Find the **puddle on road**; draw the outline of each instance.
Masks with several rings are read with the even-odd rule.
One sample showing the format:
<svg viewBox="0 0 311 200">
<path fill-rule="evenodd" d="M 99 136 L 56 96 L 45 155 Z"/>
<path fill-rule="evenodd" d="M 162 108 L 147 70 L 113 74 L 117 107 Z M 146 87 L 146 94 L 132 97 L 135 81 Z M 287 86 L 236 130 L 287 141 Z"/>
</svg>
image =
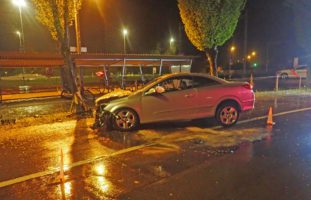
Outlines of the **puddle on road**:
<svg viewBox="0 0 311 200">
<path fill-rule="evenodd" d="M 227 129 L 220 130 L 216 130 L 208 128 L 191 127 L 181 128 L 168 131 L 152 130 L 140 130 L 135 132 L 129 133 L 111 132 L 108 137 L 114 142 L 122 144 L 124 148 L 140 145 L 147 144 L 152 144 L 152 146 L 145 147 L 139 151 L 144 155 L 171 153 L 177 153 L 181 151 L 183 145 L 194 145 L 207 147 L 212 148 L 226 148 L 236 146 L 242 143 L 247 142 L 252 142 L 261 140 L 271 135 L 271 131 L 266 128 L 255 128 L 235 129 L 231 130 Z"/>
</svg>

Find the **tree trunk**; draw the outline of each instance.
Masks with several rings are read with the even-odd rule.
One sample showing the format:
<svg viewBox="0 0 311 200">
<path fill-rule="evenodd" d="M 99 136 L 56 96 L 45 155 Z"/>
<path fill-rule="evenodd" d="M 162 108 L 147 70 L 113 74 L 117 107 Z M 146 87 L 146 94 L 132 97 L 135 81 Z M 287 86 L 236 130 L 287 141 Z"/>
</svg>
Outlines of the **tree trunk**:
<svg viewBox="0 0 311 200">
<path fill-rule="evenodd" d="M 65 69 L 67 76 L 67 81 L 68 79 L 70 89 L 73 95 L 73 100 L 76 105 L 76 111 L 80 110 L 83 112 L 88 110 L 88 108 L 82 95 L 82 92 L 80 86 L 81 80 L 78 79 L 76 66 L 73 62 L 72 57 L 70 53 L 69 32 L 69 13 L 68 0 L 64 0 L 64 19 L 65 31 L 63 39 L 61 46 L 62 53 L 65 63 Z"/>
<path fill-rule="evenodd" d="M 209 69 L 210 75 L 214 76 L 218 76 L 217 65 L 217 61 L 218 51 L 217 46 L 211 49 L 206 49 L 205 51 L 209 65 Z"/>
</svg>

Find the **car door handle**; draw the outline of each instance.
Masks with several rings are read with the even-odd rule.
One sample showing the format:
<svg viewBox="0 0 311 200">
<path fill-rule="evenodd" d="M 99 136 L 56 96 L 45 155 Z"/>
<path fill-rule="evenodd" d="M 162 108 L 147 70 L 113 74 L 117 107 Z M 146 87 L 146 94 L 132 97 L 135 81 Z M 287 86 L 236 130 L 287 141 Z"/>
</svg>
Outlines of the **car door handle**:
<svg viewBox="0 0 311 200">
<path fill-rule="evenodd" d="M 187 94 L 183 97 L 188 98 L 194 97 L 194 94 Z"/>
</svg>

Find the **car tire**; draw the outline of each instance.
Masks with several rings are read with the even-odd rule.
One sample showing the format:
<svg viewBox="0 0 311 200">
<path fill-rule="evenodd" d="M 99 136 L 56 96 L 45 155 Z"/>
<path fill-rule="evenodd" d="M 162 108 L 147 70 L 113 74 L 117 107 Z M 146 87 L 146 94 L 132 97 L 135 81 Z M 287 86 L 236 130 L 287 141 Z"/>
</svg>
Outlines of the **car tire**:
<svg viewBox="0 0 311 200">
<path fill-rule="evenodd" d="M 287 79 L 288 78 L 288 74 L 287 73 L 283 73 L 280 75 L 281 79 Z"/>
<path fill-rule="evenodd" d="M 118 109 L 115 113 L 115 115 L 113 118 L 113 125 L 115 129 L 122 131 L 131 131 L 137 129 L 139 125 L 139 118 L 137 114 L 134 110 L 127 108 L 120 108 L 122 109 Z"/>
<path fill-rule="evenodd" d="M 216 119 L 220 125 L 224 127 L 228 127 L 232 126 L 237 123 L 240 114 L 239 107 L 237 104 L 238 103 L 231 102 L 227 102 L 222 104 L 217 108 L 216 115 Z"/>
</svg>

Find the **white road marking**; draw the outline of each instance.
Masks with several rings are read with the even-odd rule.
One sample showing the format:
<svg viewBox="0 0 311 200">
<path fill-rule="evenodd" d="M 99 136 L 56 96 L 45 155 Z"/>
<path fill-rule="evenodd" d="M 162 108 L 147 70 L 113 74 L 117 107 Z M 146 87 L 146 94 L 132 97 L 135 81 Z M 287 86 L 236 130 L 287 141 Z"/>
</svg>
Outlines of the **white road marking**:
<svg viewBox="0 0 311 200">
<path fill-rule="evenodd" d="M 108 155 L 99 156 L 94 158 L 92 158 L 85 160 L 80 161 L 67 165 L 66 164 L 67 170 L 72 168 L 87 164 L 101 160 L 105 158 L 107 158 L 123 154 L 134 151 L 150 146 L 157 144 L 155 143 L 147 143 L 147 144 L 131 147 L 129 148 L 114 152 Z M 29 180 L 53 174 L 60 171 L 60 168 L 55 168 L 48 170 L 32 174 L 24 176 L 9 180 L 0 182 L 0 188 L 12 185 Z"/>
<path fill-rule="evenodd" d="M 156 145 L 156 142 L 152 142 L 154 143 L 149 143 L 137 146 L 132 147 L 118 151 L 112 153 L 108 155 L 104 155 L 89 159 L 76 162 L 69 165 L 67 165 L 68 169 L 69 169 L 94 162 L 95 162 L 102 159 L 124 154 L 151 146 Z M 9 180 L 0 182 L 0 188 L 12 185 L 23 182 L 29 180 L 41 177 L 55 173 L 59 172 L 61 168 L 55 168 L 53 169 L 52 169 L 24 176 Z M 288 111 L 278 113 L 273 115 L 274 116 L 281 116 L 294 113 L 309 111 L 311 110 L 311 107 L 307 107 L 309 108 L 305 108 Z M 259 116 L 261 117 L 257 117 L 250 119 L 240 121 L 238 124 L 242 124 L 255 121 L 261 120 L 267 118 L 267 116 Z M 213 127 L 213 129 L 217 129 L 221 127 L 219 126 L 215 126 L 217 127 Z"/>
<path fill-rule="evenodd" d="M 273 115 L 274 117 L 281 116 L 294 113 L 309 111 L 311 110 L 311 107 L 307 107 L 309 108 L 296 109 L 296 110 L 287 111 L 274 114 Z M 237 124 L 242 124 L 246 123 L 260 120 L 268 118 L 267 117 L 267 115 L 264 116 L 256 117 L 255 118 L 243 120 L 238 122 Z"/>
</svg>

